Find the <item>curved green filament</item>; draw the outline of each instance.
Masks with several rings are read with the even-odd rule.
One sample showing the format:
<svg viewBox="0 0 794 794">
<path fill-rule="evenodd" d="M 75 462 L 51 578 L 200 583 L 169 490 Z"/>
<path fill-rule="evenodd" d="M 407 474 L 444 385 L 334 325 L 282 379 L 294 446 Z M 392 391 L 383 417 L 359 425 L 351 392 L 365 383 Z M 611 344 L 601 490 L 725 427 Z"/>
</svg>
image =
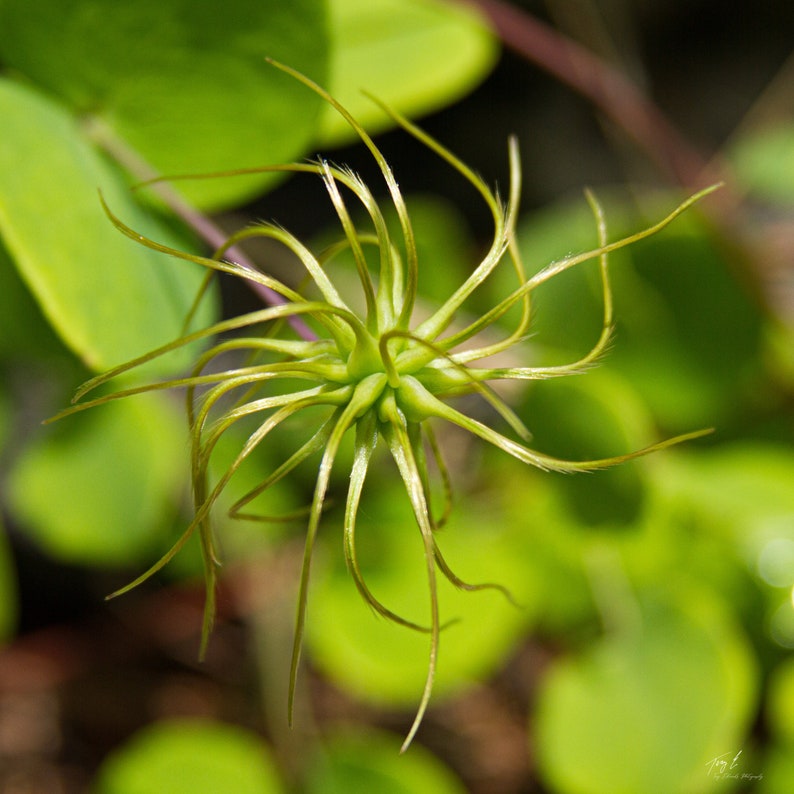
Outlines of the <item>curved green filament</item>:
<svg viewBox="0 0 794 794">
<path fill-rule="evenodd" d="M 355 536 L 357 515 L 369 463 L 378 439 L 377 417 L 371 410 L 357 423 L 355 449 L 346 504 L 343 530 L 345 560 L 356 587 L 363 599 L 377 614 L 394 623 L 419 632 L 428 633 L 431 629 L 404 618 L 391 610 L 373 595 L 365 581 L 357 559 Z"/>
<path fill-rule="evenodd" d="M 323 179 L 350 246 L 365 298 L 367 317 L 367 328 L 372 333 L 377 333 L 378 327 L 376 313 L 376 305 L 375 292 L 364 254 L 359 239 L 358 233 L 354 226 L 337 186 L 333 174 L 325 161 L 321 163 L 323 170 Z"/>
<path fill-rule="evenodd" d="M 325 447 L 330 436 L 331 430 L 341 409 L 336 408 L 334 413 L 320 428 L 317 432 L 286 460 L 281 464 L 266 478 L 234 503 L 229 511 L 229 517 L 250 520 L 274 521 L 279 519 L 240 512 L 244 507 L 281 480 L 311 456 Z"/>
<path fill-rule="evenodd" d="M 300 578 L 298 599 L 289 682 L 288 707 L 289 722 L 292 722 L 295 691 L 306 617 L 311 560 L 331 471 L 343 437 L 355 421 L 369 409 L 380 395 L 385 384 L 385 376 L 372 375 L 362 381 L 353 391 L 331 432 L 319 467 L 305 541 L 303 561 Z"/>
<path fill-rule="evenodd" d="M 473 171 L 446 148 L 399 113 L 375 100 L 400 126 L 458 172 L 482 197 L 493 219 L 493 238 L 484 257 L 451 295 L 412 328 L 419 279 L 416 243 L 406 204 L 391 169 L 377 146 L 352 115 L 320 86 L 289 67 L 273 63 L 335 107 L 368 148 L 383 177 L 400 224 L 402 240 L 391 238 L 384 215 L 369 188 L 356 173 L 321 160 L 311 163 L 263 166 L 208 175 L 184 175 L 151 181 L 270 172 L 304 173 L 322 178 L 342 231 L 342 238 L 317 254 L 277 224 L 259 224 L 234 233 L 209 257 L 184 253 L 139 234 L 116 217 L 101 199 L 105 212 L 118 230 L 143 246 L 206 268 L 206 278 L 190 308 L 181 337 L 86 381 L 76 392 L 72 405 L 54 419 L 146 392 L 178 388 L 185 390 L 193 492 L 193 519 L 169 550 L 140 576 L 108 597 L 123 594 L 164 568 L 197 532 L 204 563 L 205 604 L 199 653 L 204 656 L 215 616 L 215 590 L 220 564 L 211 522 L 215 508 L 239 472 L 249 470 L 258 449 L 291 430 L 293 417 L 319 408 L 320 426 L 294 443 L 296 447 L 230 507 L 232 518 L 261 521 L 292 520 L 301 510 L 274 517 L 256 514 L 253 501 L 316 456 L 319 462 L 308 518 L 298 594 L 289 681 L 288 709 L 291 722 L 308 607 L 311 564 L 334 467 L 346 433 L 355 428 L 353 459 L 342 527 L 343 555 L 357 592 L 375 613 L 400 626 L 425 633 L 429 639 L 427 672 L 417 711 L 402 749 L 412 742 L 428 707 L 436 673 L 442 624 L 438 596 L 440 576 L 462 591 L 494 589 L 513 599 L 499 584 L 465 582 L 450 568 L 436 541 L 436 531 L 448 521 L 452 503 L 450 476 L 431 422 L 443 419 L 530 466 L 562 472 L 594 471 L 701 436 L 708 430 L 683 434 L 623 455 L 587 461 L 562 460 L 528 448 L 530 430 L 491 385 L 492 381 L 543 379 L 583 372 L 599 360 L 611 343 L 614 311 L 607 255 L 656 233 L 717 187 L 708 188 L 688 198 L 658 223 L 620 240 L 609 242 L 603 212 L 592 192 L 585 193 L 597 226 L 597 247 L 552 263 L 528 278 L 515 233 L 521 186 L 520 158 L 516 139 L 509 141 L 509 190 L 506 203 Z M 378 599 L 367 582 L 357 554 L 359 516 L 364 488 L 380 437 L 384 440 L 408 495 L 424 553 L 429 619 L 426 623 L 407 620 Z M 573 363 L 549 367 L 470 365 L 508 350 L 528 339 L 534 290 L 562 272 L 590 260 L 598 260 L 602 306 L 601 331 L 591 349 Z M 189 332 L 210 278 L 218 272 L 251 281 L 274 292 L 282 303 Z M 295 289 L 253 267 L 223 260 L 233 246 L 255 237 L 276 240 L 300 261 L 301 288 Z M 93 391 L 147 363 L 194 343 L 201 347 L 188 373 L 94 397 Z M 454 315 L 501 266 L 512 267 L 517 285 L 501 300 L 458 330 L 451 329 Z M 365 306 L 364 317 L 359 317 L 330 277 L 328 263 L 346 249 L 351 252 Z M 517 441 L 446 403 L 447 398 L 474 393 L 482 397 L 512 429 Z M 219 476 L 209 477 L 223 438 L 241 433 L 237 453 Z M 317 338 L 279 338 L 285 325 L 302 316 L 297 335 Z M 441 503 L 436 514 L 433 474 L 441 482 Z M 309 300 L 300 293 L 305 286 L 319 297 Z M 364 246 L 377 246 L 378 266 L 372 252 Z M 497 327 L 509 315 L 511 326 Z"/>
<path fill-rule="evenodd" d="M 324 89 L 307 77 L 291 68 L 268 57 L 269 63 L 295 78 L 321 97 L 339 113 L 351 127 L 370 151 L 384 178 L 401 225 L 407 256 L 407 275 L 404 293 L 404 301 L 398 322 L 401 327 L 406 325 L 411 316 L 416 295 L 418 279 L 418 266 L 416 246 L 412 227 L 404 200 L 389 165 L 372 139 L 350 113 Z"/>
<path fill-rule="evenodd" d="M 435 545 L 428 503 L 409 439 L 405 420 L 393 399 L 384 401 L 384 413 L 388 422 L 383 432 L 406 489 L 421 536 L 424 551 L 430 606 L 430 643 L 427 676 L 415 717 L 401 748 L 402 753 L 409 747 L 422 721 L 430 700 L 437 668 L 440 637 L 440 617 L 436 571 Z"/>
</svg>

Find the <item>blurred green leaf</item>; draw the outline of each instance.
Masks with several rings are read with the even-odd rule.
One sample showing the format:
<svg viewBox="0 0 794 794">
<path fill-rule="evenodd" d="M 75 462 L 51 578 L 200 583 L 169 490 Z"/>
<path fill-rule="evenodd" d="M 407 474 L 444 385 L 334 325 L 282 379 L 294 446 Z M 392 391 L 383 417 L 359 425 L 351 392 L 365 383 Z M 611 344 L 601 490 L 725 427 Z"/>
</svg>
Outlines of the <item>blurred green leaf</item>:
<svg viewBox="0 0 794 794">
<path fill-rule="evenodd" d="M 504 661 L 536 617 L 539 598 L 538 582 L 529 574 L 515 548 L 517 532 L 497 511 L 496 505 L 483 500 L 454 511 L 450 523 L 438 537 L 443 555 L 454 572 L 468 582 L 492 581 L 507 588 L 520 606 L 512 605 L 501 593 L 490 590 L 472 593 L 456 590 L 438 575 L 442 622 L 455 621 L 442 631 L 439 668 L 434 693 L 439 696 L 456 692 L 491 675 Z M 340 538 L 323 551 L 329 566 L 324 570 L 318 567 L 309 607 L 306 642 L 314 662 L 338 684 L 371 702 L 409 707 L 418 700 L 427 672 L 429 645 L 428 636 L 376 617 L 360 596 L 345 567 Z M 430 612 L 426 569 L 419 532 L 401 485 L 381 478 L 379 489 L 363 502 L 357 543 L 359 562 L 373 594 L 396 613 L 423 625 L 429 625 Z"/>
<path fill-rule="evenodd" d="M 794 477 L 794 455 L 787 445 L 749 440 L 722 444 L 685 455 L 669 455 L 658 461 L 658 477 L 655 482 L 665 504 L 656 512 L 662 523 L 658 528 L 657 561 L 667 557 L 668 564 L 679 569 L 685 567 L 697 575 L 702 582 L 711 581 L 762 642 L 790 648 L 794 647 L 794 608 L 790 593 L 794 585 L 794 492 L 791 487 Z"/>
<path fill-rule="evenodd" d="M 10 550 L 2 523 L 0 521 L 0 643 L 11 637 L 16 627 L 18 604 L 15 572 Z"/>
<path fill-rule="evenodd" d="M 794 657 L 789 657 L 781 662 L 774 670 L 770 678 L 766 720 L 768 728 L 776 741 L 794 750 Z"/>
<path fill-rule="evenodd" d="M 421 791 L 436 794 L 464 794 L 465 787 L 440 760 L 419 745 L 413 745 L 405 755 L 399 755 L 402 739 L 380 731 L 369 729 L 364 734 L 345 730 L 337 730 L 331 733 L 324 746 L 324 752 L 309 769 L 305 794 L 417 794 Z"/>
<path fill-rule="evenodd" d="M 39 307 L 22 281 L 0 238 L 0 357 L 12 361 L 21 361 L 28 357 L 38 358 L 54 350 L 62 349 L 51 327 L 44 318 Z"/>
<path fill-rule="evenodd" d="M 616 332 L 613 346 L 602 365 L 621 371 L 637 390 L 656 418 L 671 433 L 735 421 L 742 405 L 756 397 L 762 376 L 759 353 L 763 326 L 760 312 L 736 277 L 694 208 L 664 231 L 609 256 L 615 306 Z M 533 293 L 535 353 L 541 363 L 562 363 L 586 352 L 599 336 L 602 314 L 597 264 L 594 260 L 559 275 Z M 584 199 L 562 203 L 528 216 L 517 235 L 528 272 L 533 273 L 549 262 L 596 246 L 595 224 Z M 665 194 L 644 196 L 641 216 L 623 197 L 610 193 L 601 196 L 611 241 L 662 218 L 677 201 Z"/>
<path fill-rule="evenodd" d="M 482 18 L 473 8 L 442 0 L 329 0 L 330 25 L 333 48 L 330 91 L 371 133 L 392 127 L 394 123 L 375 104 L 361 93 L 364 89 L 410 118 L 435 110 L 458 99 L 476 86 L 492 68 L 498 55 L 498 43 Z M 323 145 L 336 145 L 352 141 L 356 136 L 332 108 L 324 108 L 320 139 Z"/>
<path fill-rule="evenodd" d="M 494 486 L 505 489 L 507 502 L 504 523 L 516 529 L 513 552 L 521 565 L 526 579 L 533 582 L 539 593 L 536 605 L 538 630 L 541 635 L 573 637 L 583 630 L 589 633 L 594 614 L 590 582 L 587 576 L 584 555 L 591 535 L 584 535 L 568 509 L 566 496 L 555 488 L 545 473 L 519 468 L 511 460 L 498 467 L 500 479 L 495 480 Z"/>
<path fill-rule="evenodd" d="M 280 451 L 295 440 L 295 427 L 288 423 L 289 429 L 285 431 L 294 435 L 286 442 L 277 430 L 272 436 L 271 443 L 263 445 L 248 457 L 245 464 L 237 470 L 220 497 L 214 511 L 214 524 L 219 535 L 226 561 L 250 560 L 258 553 L 264 553 L 294 534 L 296 523 L 300 526 L 302 519 L 283 521 L 277 519 L 303 507 L 296 494 L 297 485 L 292 478 L 286 478 L 246 505 L 245 512 L 275 519 L 271 521 L 254 521 L 229 518 L 228 513 L 234 503 L 257 487 L 281 462 Z M 213 451 L 212 473 L 216 482 L 233 462 L 244 446 L 255 426 L 239 422 L 220 438 Z M 196 574 L 202 569 L 203 564 L 196 554 Z M 188 555 L 180 555 L 172 562 L 180 566 L 179 557 Z"/>
<path fill-rule="evenodd" d="M 652 424 L 643 404 L 625 381 L 618 375 L 603 369 L 589 372 L 580 377 L 544 381 L 534 385 L 523 402 L 522 411 L 533 434 L 533 446 L 549 454 L 566 459 L 579 460 L 594 459 L 623 454 L 652 443 Z M 567 506 L 578 521 L 590 526 L 605 525 L 613 528 L 630 524 L 636 520 L 643 506 L 644 486 L 636 463 L 630 463 L 605 470 L 592 472 L 582 476 L 548 474 L 564 496 Z"/>
<path fill-rule="evenodd" d="M 142 730 L 105 760 L 98 774 L 93 791 L 97 794 L 219 794 L 223 792 L 238 794 L 280 794 L 285 791 L 268 748 L 255 734 L 235 726 L 207 721 L 174 720 L 155 724 Z"/>
<path fill-rule="evenodd" d="M 794 539 L 794 528 L 791 521 L 794 511 L 794 452 L 786 445 L 752 441 L 721 444 L 718 448 L 669 461 L 664 474 L 664 487 L 681 499 L 686 499 L 689 509 L 706 521 L 728 532 L 754 568 L 757 563 L 757 556 L 768 543 L 777 539 Z M 788 584 L 794 585 L 793 571 Z"/>
<path fill-rule="evenodd" d="M 576 658 L 562 658 L 554 663 L 542 685 L 536 720 L 538 759 L 544 779 L 561 794 L 637 794 L 668 794 L 672 792 L 703 792 L 713 790 L 716 782 L 708 773 L 708 761 L 740 747 L 755 700 L 754 663 L 745 639 L 720 604 L 699 589 L 678 587 L 675 597 L 645 598 L 642 604 L 642 623 L 637 632 L 608 636 Z"/>
<path fill-rule="evenodd" d="M 557 275 L 532 293 L 533 319 L 532 348 L 539 364 L 567 363 L 586 353 L 597 341 L 603 321 L 603 309 L 597 259 Z M 584 196 L 578 196 L 527 214 L 521 222 L 517 235 L 521 254 L 528 276 L 534 275 L 551 262 L 597 247 L 598 235 L 596 222 Z M 629 222 L 625 205 L 615 196 L 598 192 L 599 201 L 604 205 L 610 240 L 620 239 L 628 230 Z M 503 267 L 494 281 L 492 301 L 508 295 L 517 285 L 511 268 Z M 613 275 L 627 266 L 627 253 L 619 251 L 609 257 Z"/>
<path fill-rule="evenodd" d="M 791 205 L 794 201 L 794 180 L 790 177 L 794 170 L 794 124 L 788 122 L 755 130 L 740 136 L 729 151 L 727 156 L 741 189 L 748 192 L 755 198 Z"/>
<path fill-rule="evenodd" d="M 762 763 L 750 773 L 756 775 L 757 782 L 752 794 L 789 794 L 791 783 L 794 778 L 794 753 L 790 747 L 773 745 L 763 759 Z"/>
<path fill-rule="evenodd" d="M 174 511 L 186 481 L 183 420 L 178 411 L 160 395 L 151 395 L 109 404 L 70 419 L 54 431 L 42 435 L 21 453 L 8 482 L 8 501 L 18 523 L 51 555 L 70 562 L 89 565 L 130 565 L 147 558 L 155 547 L 165 522 Z"/>
<path fill-rule="evenodd" d="M 740 420 L 741 408 L 755 399 L 763 379 L 760 351 L 763 323 L 759 308 L 739 282 L 715 241 L 709 239 L 705 226 L 698 224 L 694 215 L 680 220 L 670 229 L 631 248 L 635 274 L 641 281 L 643 291 L 631 293 L 616 288 L 617 340 L 611 359 L 631 379 L 652 411 L 673 431 L 694 429 L 700 426 L 724 426 Z"/>
<path fill-rule="evenodd" d="M 320 0 L 228 0 L 223 3 L 196 3 L 191 0 L 140 0 L 120 4 L 114 0 L 5 0 L 0 6 L 0 60 L 62 99 L 80 118 L 100 120 L 99 135 L 111 130 L 109 145 L 131 148 L 131 157 L 141 157 L 159 173 L 198 173 L 288 161 L 302 155 L 314 133 L 320 99 L 264 62 L 269 55 L 323 81 L 328 50 L 324 1 Z M 178 187 L 195 205 L 214 209 L 235 204 L 261 191 L 273 175 L 247 179 L 214 180 L 179 183 Z"/>
<path fill-rule="evenodd" d="M 97 192 L 100 188 L 111 207 L 137 230 L 168 242 L 170 235 L 156 226 L 134 202 L 117 177 L 83 139 L 75 121 L 60 106 L 27 87 L 0 78 L 0 115 L 3 119 L 3 145 L 0 149 L 0 233 L 21 275 L 54 329 L 91 370 L 105 369 L 177 337 L 203 275 L 199 268 L 155 254 L 127 239 L 116 230 L 101 210 Z M 211 310 L 208 302 L 200 314 L 201 321 L 208 321 Z M 170 367 L 186 360 L 184 354 L 168 359 Z"/>
</svg>

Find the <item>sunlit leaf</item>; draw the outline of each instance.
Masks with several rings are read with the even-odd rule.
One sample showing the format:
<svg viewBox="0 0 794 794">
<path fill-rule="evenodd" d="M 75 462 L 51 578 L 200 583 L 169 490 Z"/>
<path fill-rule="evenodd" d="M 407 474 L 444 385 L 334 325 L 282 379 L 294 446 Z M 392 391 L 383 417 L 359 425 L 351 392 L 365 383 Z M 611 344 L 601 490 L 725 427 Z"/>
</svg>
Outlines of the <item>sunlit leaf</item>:
<svg viewBox="0 0 794 794">
<path fill-rule="evenodd" d="M 8 488 L 8 501 L 19 525 L 53 556 L 70 562 L 89 565 L 131 565 L 160 546 L 159 537 L 180 496 L 186 474 L 183 461 L 184 435 L 180 414 L 159 396 L 148 396 L 111 404 L 75 418 L 55 431 L 49 430 L 24 450 L 11 473 Z"/>
<path fill-rule="evenodd" d="M 794 531 L 791 520 L 794 515 L 794 490 L 790 487 L 794 477 L 794 452 L 784 444 L 753 442 L 723 443 L 719 448 L 694 456 L 682 457 L 666 468 L 664 483 L 666 489 L 687 501 L 689 509 L 702 519 L 730 533 L 740 547 L 751 556 L 760 552 L 765 544 L 778 538 L 789 538 L 794 541 Z M 794 572 L 789 583 L 794 585 Z"/>
<path fill-rule="evenodd" d="M 646 599 L 642 611 L 642 623 L 636 632 L 608 636 L 576 657 L 559 659 L 548 672 L 542 688 L 536 720 L 538 758 L 545 781 L 561 794 L 618 794 L 688 792 L 712 791 L 715 781 L 706 768 L 709 761 L 741 747 L 755 698 L 754 665 L 745 638 L 720 607 L 698 589 L 679 588 L 676 598 Z"/>
<path fill-rule="evenodd" d="M 750 771 L 753 776 L 753 780 L 757 781 L 754 790 L 754 794 L 785 794 L 794 779 L 794 753 L 791 746 L 785 746 L 773 745 L 759 764 Z"/>
<path fill-rule="evenodd" d="M 98 138 L 125 157 L 141 157 L 161 173 L 205 172 L 293 160 L 303 153 L 314 131 L 319 100 L 308 91 L 301 91 L 265 62 L 265 56 L 274 57 L 322 80 L 325 75 L 327 48 L 325 8 L 323 0 L 231 0 L 221 3 L 196 3 L 191 0 L 141 0 L 120 4 L 111 0 L 5 0 L 0 6 L 0 60 L 59 97 L 84 120 Z M 272 177 L 183 183 L 178 188 L 196 204 L 216 208 L 238 202 L 258 192 Z"/>
<path fill-rule="evenodd" d="M 476 86 L 494 65 L 498 51 L 497 41 L 483 20 L 471 7 L 441 0 L 329 0 L 331 37 L 334 45 L 331 69 L 331 92 L 371 132 L 394 126 L 388 116 L 360 93 L 364 89 L 408 116 L 417 116 L 437 109 L 458 99 Z M 342 119 L 327 107 L 322 115 L 321 142 L 327 145 L 341 144 L 355 137 Z"/>
<path fill-rule="evenodd" d="M 794 168 L 794 124 L 782 123 L 749 132 L 738 139 L 729 151 L 728 156 L 741 189 L 750 192 L 754 197 L 788 205 L 794 204 L 794 185 L 790 176 Z"/>
<path fill-rule="evenodd" d="M 3 120 L 3 145 L 0 149 L 0 234 L 24 281 L 54 329 L 90 369 L 103 369 L 177 337 L 203 275 L 185 263 L 169 260 L 127 240 L 112 225 L 102 211 L 97 192 L 101 189 L 108 203 L 137 229 L 161 237 L 165 235 L 132 200 L 117 176 L 82 138 L 78 125 L 65 110 L 31 88 L 6 80 L 0 80 L 0 116 Z M 204 322 L 210 317 L 210 303 L 200 318 Z M 172 367 L 186 358 L 169 360 Z"/>
<path fill-rule="evenodd" d="M 453 572 L 472 584 L 488 581 L 507 587 L 519 606 L 510 603 L 502 593 L 491 590 L 470 593 L 456 590 L 445 581 L 439 583 L 442 621 L 455 621 L 441 632 L 441 659 L 436 680 L 435 697 L 450 694 L 488 677 L 503 661 L 536 617 L 540 583 L 528 572 L 514 546 L 517 531 L 490 505 L 468 505 L 465 512 L 453 512 L 454 531 L 439 533 L 439 545 Z M 329 551 L 329 558 L 339 561 L 329 570 L 318 574 L 309 609 L 311 617 L 307 625 L 307 643 L 313 660 L 333 679 L 356 694 L 374 702 L 400 705 L 414 702 L 427 674 L 428 636 L 399 626 L 374 615 L 355 590 L 335 544 Z M 357 542 L 363 574 L 375 596 L 400 615 L 425 626 L 430 622 L 427 583 L 420 538 L 403 494 L 398 490 L 381 488 L 377 502 L 365 500 Z"/>
<path fill-rule="evenodd" d="M 109 756 L 101 767 L 93 790 L 100 794 L 216 794 L 223 791 L 238 794 L 281 794 L 285 789 L 278 776 L 275 764 L 266 745 L 254 734 L 239 727 L 215 722 L 182 720 L 157 723 L 142 730 Z"/>
<path fill-rule="evenodd" d="M 408 794 L 431 792 L 435 794 L 463 794 L 465 787 L 442 762 L 421 746 L 414 746 L 404 755 L 398 754 L 403 739 L 369 728 L 366 733 L 336 730 L 327 738 L 322 754 L 309 769 L 305 794 Z"/>
<path fill-rule="evenodd" d="M 794 749 L 794 658 L 789 657 L 778 665 L 770 678 L 767 715 L 767 724 L 773 736 L 780 742 Z"/>
</svg>

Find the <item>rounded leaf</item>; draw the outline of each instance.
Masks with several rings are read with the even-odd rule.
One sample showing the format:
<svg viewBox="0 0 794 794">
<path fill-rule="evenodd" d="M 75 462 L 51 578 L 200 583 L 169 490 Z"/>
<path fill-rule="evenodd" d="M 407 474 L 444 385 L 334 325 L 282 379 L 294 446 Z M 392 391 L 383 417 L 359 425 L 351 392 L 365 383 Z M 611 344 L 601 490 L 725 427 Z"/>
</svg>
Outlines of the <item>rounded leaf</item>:
<svg viewBox="0 0 794 794">
<path fill-rule="evenodd" d="M 392 120 L 374 103 L 361 93 L 365 90 L 407 116 L 414 117 L 437 109 L 458 99 L 476 86 L 494 66 L 498 53 L 497 40 L 475 9 L 460 4 L 431 0 L 333 0 L 329 3 L 331 36 L 334 42 L 331 70 L 331 92 L 371 133 L 394 126 Z M 321 142 L 327 146 L 350 142 L 356 137 L 343 119 L 330 108 L 325 108 L 322 115 Z"/>
<path fill-rule="evenodd" d="M 643 605 L 641 629 L 636 633 L 607 637 L 578 658 L 559 659 L 548 672 L 540 693 L 536 726 L 539 765 L 546 782 L 561 794 L 624 794 L 710 791 L 715 781 L 708 774 L 707 763 L 733 748 L 740 749 L 755 695 L 754 665 L 743 635 L 715 603 L 709 603 L 705 592 L 678 590 L 678 599 L 647 600 Z"/>
<path fill-rule="evenodd" d="M 414 744 L 406 754 L 400 755 L 402 739 L 384 732 L 368 729 L 366 733 L 347 730 L 335 730 L 324 743 L 323 753 L 309 769 L 305 794 L 410 794 L 421 792 L 432 792 L 436 794 L 464 794 L 465 787 L 440 760 L 419 745 Z"/>
<path fill-rule="evenodd" d="M 773 672 L 770 680 L 767 713 L 767 722 L 773 736 L 780 742 L 794 749 L 794 658 L 790 657 L 778 665 Z"/>
<path fill-rule="evenodd" d="M 3 144 L 0 148 L 0 235 L 22 278 L 55 331 L 90 370 L 103 370 L 177 338 L 204 275 L 202 268 L 155 253 L 122 236 L 103 213 L 97 190 L 101 190 L 108 205 L 136 230 L 167 243 L 174 239 L 135 203 L 119 177 L 85 141 L 76 121 L 59 105 L 28 87 L 0 78 L 0 116 L 3 120 Z M 208 302 L 196 322 L 208 322 L 212 310 Z M 187 360 L 179 355 L 167 359 L 172 368 Z"/>
<path fill-rule="evenodd" d="M 790 178 L 794 164 L 794 124 L 789 122 L 769 126 L 746 133 L 736 141 L 728 155 L 735 174 L 742 188 L 749 191 L 756 197 L 789 206 L 794 205 L 794 187 Z"/>
<path fill-rule="evenodd" d="M 504 594 L 490 589 L 472 593 L 457 590 L 438 573 L 441 621 L 449 623 L 442 631 L 434 696 L 450 695 L 485 678 L 499 668 L 535 619 L 539 593 L 536 579 L 528 575 L 520 556 L 514 553 L 514 528 L 490 505 L 467 505 L 466 511 L 454 511 L 449 524 L 437 538 L 443 554 L 452 571 L 470 583 L 489 581 L 507 588 L 519 606 L 509 603 Z M 377 617 L 359 594 L 344 563 L 340 542 L 326 550 L 327 569 L 318 569 L 310 601 L 307 625 L 307 645 L 314 663 L 340 685 L 360 697 L 376 703 L 411 707 L 418 699 L 428 670 L 429 636 Z M 357 544 L 358 556 L 365 580 L 376 598 L 401 616 L 422 625 L 430 625 L 430 612 L 427 573 L 419 531 L 404 494 L 397 488 L 381 488 L 376 499 L 363 501 Z"/>
<path fill-rule="evenodd" d="M 5 0 L 0 6 L 0 60 L 61 98 L 81 116 L 100 121 L 93 131 L 123 159 L 140 157 L 161 174 L 198 173 L 289 161 L 302 155 L 314 132 L 319 99 L 265 63 L 269 55 L 321 81 L 325 75 L 327 48 L 325 6 L 322 0 L 227 0 L 223 3 L 149 0 L 121 3 L 110 0 Z M 194 203 L 217 209 L 253 196 L 273 175 L 247 179 L 214 180 L 179 183 L 178 189 Z"/>
<path fill-rule="evenodd" d="M 186 480 L 185 443 L 182 417 L 159 394 L 111 403 L 75 417 L 34 441 L 19 457 L 8 481 L 8 503 L 18 522 L 47 552 L 60 559 L 84 565 L 128 565 L 137 563 L 161 545 L 158 537 L 172 516 Z"/>
<path fill-rule="evenodd" d="M 105 760 L 100 770 L 93 790 L 98 794 L 216 794 L 223 791 L 238 794 L 282 794 L 284 790 L 268 748 L 256 735 L 235 726 L 212 722 L 180 720 L 158 723 L 142 730 Z"/>
</svg>

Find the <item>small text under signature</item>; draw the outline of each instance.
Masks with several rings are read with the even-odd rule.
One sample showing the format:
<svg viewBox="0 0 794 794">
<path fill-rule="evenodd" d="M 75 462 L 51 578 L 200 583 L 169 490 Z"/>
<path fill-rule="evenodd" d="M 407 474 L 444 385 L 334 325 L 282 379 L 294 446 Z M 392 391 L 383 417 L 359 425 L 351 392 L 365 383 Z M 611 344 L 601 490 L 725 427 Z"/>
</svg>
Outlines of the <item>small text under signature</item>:
<svg viewBox="0 0 794 794">
<path fill-rule="evenodd" d="M 734 755 L 727 752 L 712 759 L 706 764 L 707 770 L 707 774 L 716 779 L 727 779 L 729 778 L 748 781 L 760 780 L 764 777 L 762 773 L 757 773 L 743 772 L 741 769 L 740 758 L 744 750 L 740 750 Z"/>
</svg>

